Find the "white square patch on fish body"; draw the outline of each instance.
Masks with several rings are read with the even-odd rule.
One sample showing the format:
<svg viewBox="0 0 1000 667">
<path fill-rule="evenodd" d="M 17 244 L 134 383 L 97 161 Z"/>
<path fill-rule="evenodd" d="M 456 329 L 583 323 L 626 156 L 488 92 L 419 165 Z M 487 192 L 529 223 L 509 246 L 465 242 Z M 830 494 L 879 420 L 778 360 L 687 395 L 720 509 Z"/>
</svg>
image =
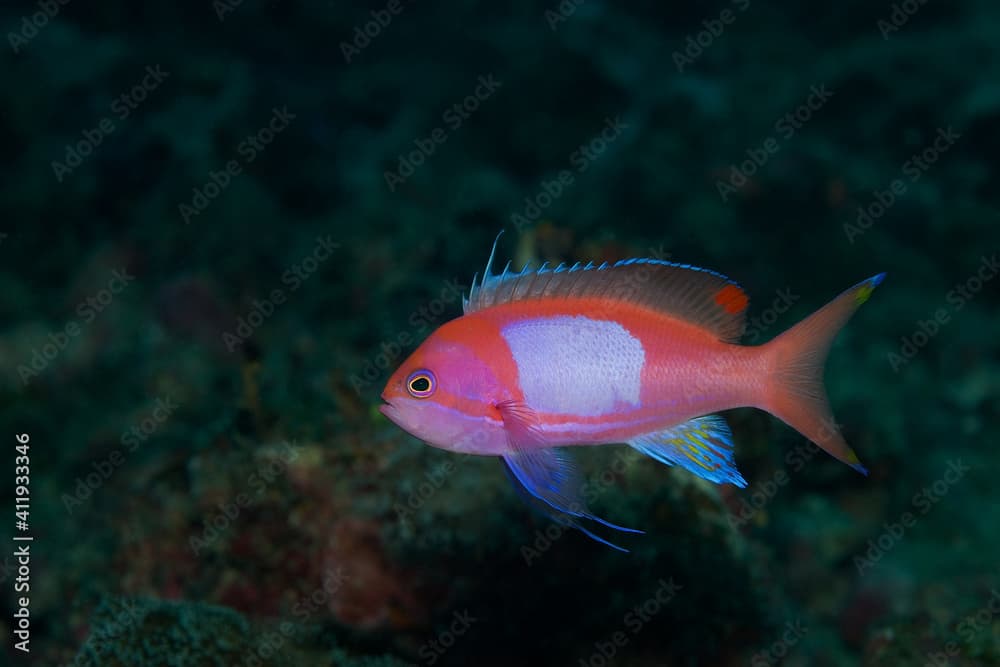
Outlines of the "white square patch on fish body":
<svg viewBox="0 0 1000 667">
<path fill-rule="evenodd" d="M 612 413 L 623 405 L 638 406 L 640 399 L 642 370 L 645 362 L 645 353 L 641 342 L 619 323 L 582 316 L 557 316 L 525 320 L 503 327 L 501 333 L 511 350 L 518 369 L 520 385 L 526 403 L 538 412 L 587 416 L 595 416 Z"/>
</svg>

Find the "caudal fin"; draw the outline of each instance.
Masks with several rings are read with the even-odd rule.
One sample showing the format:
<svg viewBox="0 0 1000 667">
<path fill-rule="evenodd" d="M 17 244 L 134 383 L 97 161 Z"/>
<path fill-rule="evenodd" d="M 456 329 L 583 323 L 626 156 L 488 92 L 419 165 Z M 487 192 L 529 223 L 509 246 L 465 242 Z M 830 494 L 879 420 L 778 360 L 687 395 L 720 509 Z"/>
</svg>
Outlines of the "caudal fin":
<svg viewBox="0 0 1000 667">
<path fill-rule="evenodd" d="M 867 476 L 867 471 L 854 452 L 843 439 L 834 421 L 823 384 L 824 364 L 833 339 L 855 310 L 869 298 L 872 292 L 884 279 L 886 273 L 881 273 L 850 288 L 815 313 L 763 346 L 763 353 L 768 356 L 769 367 L 772 371 L 770 385 L 761 407 L 779 418 L 832 455 Z"/>
</svg>

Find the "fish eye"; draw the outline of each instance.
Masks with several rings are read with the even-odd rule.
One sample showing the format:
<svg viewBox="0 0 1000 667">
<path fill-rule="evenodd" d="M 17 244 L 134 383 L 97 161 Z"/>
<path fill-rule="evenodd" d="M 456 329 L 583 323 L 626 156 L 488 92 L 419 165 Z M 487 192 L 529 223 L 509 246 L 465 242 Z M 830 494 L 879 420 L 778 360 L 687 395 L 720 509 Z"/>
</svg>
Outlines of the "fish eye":
<svg viewBox="0 0 1000 667">
<path fill-rule="evenodd" d="M 434 393 L 436 386 L 434 375 L 428 370 L 419 370 L 410 374 L 407 380 L 407 388 L 410 394 L 417 398 L 425 398 Z"/>
</svg>

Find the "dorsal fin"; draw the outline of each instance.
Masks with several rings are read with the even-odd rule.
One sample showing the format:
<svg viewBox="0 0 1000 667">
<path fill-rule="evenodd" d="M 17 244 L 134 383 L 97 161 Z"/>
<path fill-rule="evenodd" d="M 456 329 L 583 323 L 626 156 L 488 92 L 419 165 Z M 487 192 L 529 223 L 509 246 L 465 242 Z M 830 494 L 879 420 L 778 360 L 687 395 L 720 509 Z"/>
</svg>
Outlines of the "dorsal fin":
<svg viewBox="0 0 1000 667">
<path fill-rule="evenodd" d="M 654 309 L 707 329 L 725 342 L 736 342 L 742 333 L 749 299 L 739 285 L 723 275 L 706 269 L 654 259 L 637 258 L 619 261 L 613 264 L 561 265 L 551 269 L 546 263 L 536 270 L 526 265 L 520 272 L 511 273 L 509 262 L 500 275 L 491 274 L 491 266 L 496 246 L 496 241 L 486 270 L 478 285 L 474 279 L 468 297 L 462 301 L 465 314 L 510 302 L 551 298 L 576 298 L 599 297 L 617 299 Z"/>
</svg>

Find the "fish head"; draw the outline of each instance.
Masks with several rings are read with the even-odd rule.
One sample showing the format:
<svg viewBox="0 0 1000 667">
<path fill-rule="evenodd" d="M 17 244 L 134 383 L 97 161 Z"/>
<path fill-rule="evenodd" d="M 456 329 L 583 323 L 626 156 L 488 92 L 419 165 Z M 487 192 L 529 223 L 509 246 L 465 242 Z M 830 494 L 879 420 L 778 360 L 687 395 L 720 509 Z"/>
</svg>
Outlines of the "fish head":
<svg viewBox="0 0 1000 667">
<path fill-rule="evenodd" d="M 433 446 L 450 451 L 480 454 L 493 453 L 503 448 L 506 438 L 496 405 L 505 396 L 490 363 L 473 343 L 457 340 L 449 336 L 445 325 L 431 336 L 407 358 L 389 379 L 381 395 L 383 402 L 379 411 L 403 430 Z"/>
</svg>

